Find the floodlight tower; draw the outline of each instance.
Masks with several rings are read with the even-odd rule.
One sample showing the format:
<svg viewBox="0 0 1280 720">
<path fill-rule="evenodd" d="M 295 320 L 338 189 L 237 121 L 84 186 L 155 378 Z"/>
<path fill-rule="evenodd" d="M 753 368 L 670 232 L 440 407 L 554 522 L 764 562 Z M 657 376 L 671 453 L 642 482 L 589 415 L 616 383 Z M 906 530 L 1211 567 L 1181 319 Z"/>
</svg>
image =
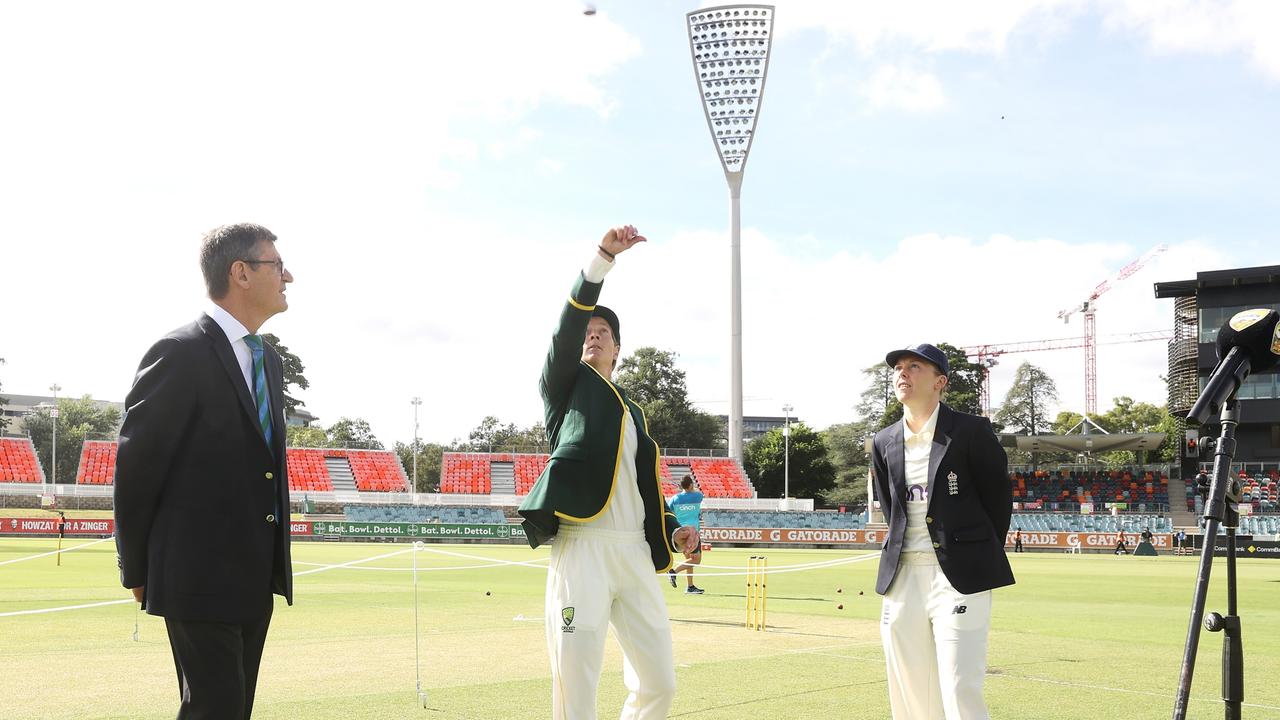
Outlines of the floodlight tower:
<svg viewBox="0 0 1280 720">
<path fill-rule="evenodd" d="M 731 387 L 728 429 L 729 455 L 739 461 L 743 459 L 742 323 L 741 314 L 740 201 L 743 173 L 761 108 L 770 53 L 774 16 L 774 6 L 747 4 L 712 7 L 688 13 L 686 22 L 694 71 L 706 120 L 729 186 L 731 218 Z"/>
<path fill-rule="evenodd" d="M 417 494 L 417 459 L 419 451 L 418 447 L 419 441 L 418 439 L 419 435 L 418 410 L 422 403 L 422 399 L 416 396 L 411 399 L 411 403 L 414 408 L 414 427 L 412 465 L 412 477 L 413 483 L 410 491 Z"/>
</svg>

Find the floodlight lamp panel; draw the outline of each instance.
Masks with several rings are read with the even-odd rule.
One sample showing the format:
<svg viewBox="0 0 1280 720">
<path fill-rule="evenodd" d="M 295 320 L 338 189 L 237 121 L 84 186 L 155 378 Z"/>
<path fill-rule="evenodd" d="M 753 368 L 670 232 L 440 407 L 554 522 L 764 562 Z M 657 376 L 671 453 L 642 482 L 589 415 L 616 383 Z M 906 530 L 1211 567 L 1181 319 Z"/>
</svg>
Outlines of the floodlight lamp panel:
<svg viewBox="0 0 1280 720">
<path fill-rule="evenodd" d="M 702 9 L 687 14 L 687 26 L 694 71 L 710 133 L 726 174 L 743 173 L 755 133 L 764 92 L 773 34 L 774 7 L 769 5 L 729 5 Z"/>
</svg>

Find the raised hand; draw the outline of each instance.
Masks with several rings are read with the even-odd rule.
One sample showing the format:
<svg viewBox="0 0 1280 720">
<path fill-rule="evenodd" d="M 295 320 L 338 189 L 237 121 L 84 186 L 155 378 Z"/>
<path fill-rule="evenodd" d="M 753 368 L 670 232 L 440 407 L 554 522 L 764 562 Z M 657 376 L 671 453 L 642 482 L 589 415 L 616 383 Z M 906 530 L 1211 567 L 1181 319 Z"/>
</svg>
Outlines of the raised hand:
<svg viewBox="0 0 1280 720">
<path fill-rule="evenodd" d="M 605 234 L 599 247 L 609 255 L 615 256 L 629 249 L 640 242 L 644 242 L 648 239 L 639 234 L 635 227 L 630 224 L 609 229 Z"/>
</svg>

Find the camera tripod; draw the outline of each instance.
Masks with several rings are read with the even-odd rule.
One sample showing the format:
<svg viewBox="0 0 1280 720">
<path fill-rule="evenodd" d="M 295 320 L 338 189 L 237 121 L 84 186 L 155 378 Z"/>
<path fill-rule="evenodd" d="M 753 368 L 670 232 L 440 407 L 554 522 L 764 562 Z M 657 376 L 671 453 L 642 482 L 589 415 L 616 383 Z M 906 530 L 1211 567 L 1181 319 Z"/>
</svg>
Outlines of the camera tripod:
<svg viewBox="0 0 1280 720">
<path fill-rule="evenodd" d="M 1201 626 L 1212 632 L 1223 632 L 1222 677 L 1222 695 L 1226 720 L 1239 720 L 1244 692 L 1243 651 L 1240 618 L 1237 613 L 1236 532 L 1240 519 L 1234 504 L 1240 500 L 1241 486 L 1239 479 L 1231 476 L 1230 467 L 1235 451 L 1235 432 L 1237 424 L 1236 401 L 1233 397 L 1223 405 L 1220 417 L 1221 430 L 1215 446 L 1212 481 L 1199 474 L 1197 491 L 1206 496 L 1203 515 L 1205 522 L 1202 549 L 1173 715 L 1173 720 L 1185 720 L 1187 712 Z M 1206 598 L 1220 526 L 1225 528 L 1227 580 L 1227 611 L 1225 615 L 1215 612 L 1205 615 Z"/>
</svg>

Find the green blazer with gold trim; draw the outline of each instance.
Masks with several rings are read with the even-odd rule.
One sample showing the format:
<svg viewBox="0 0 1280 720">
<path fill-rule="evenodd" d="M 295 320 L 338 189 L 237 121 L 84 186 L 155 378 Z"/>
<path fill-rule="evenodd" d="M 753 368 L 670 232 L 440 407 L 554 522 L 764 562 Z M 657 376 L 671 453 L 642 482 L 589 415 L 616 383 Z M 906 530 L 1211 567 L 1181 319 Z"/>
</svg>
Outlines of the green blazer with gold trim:
<svg viewBox="0 0 1280 720">
<path fill-rule="evenodd" d="M 540 392 L 544 403 L 545 423 L 551 446 L 551 460 L 518 510 L 529 544 L 535 548 L 556 536 L 560 520 L 589 521 L 603 513 L 614 494 L 622 451 L 625 412 L 630 412 L 637 430 L 638 447 L 635 461 L 638 487 L 645 509 L 644 530 L 656 572 L 666 572 L 672 565 L 672 535 L 679 525 L 661 493 L 658 444 L 648 435 L 647 422 L 640 407 L 626 397 L 625 392 L 580 359 L 586 330 L 603 284 L 590 282 L 581 273 L 559 318 L 540 378 Z"/>
</svg>

